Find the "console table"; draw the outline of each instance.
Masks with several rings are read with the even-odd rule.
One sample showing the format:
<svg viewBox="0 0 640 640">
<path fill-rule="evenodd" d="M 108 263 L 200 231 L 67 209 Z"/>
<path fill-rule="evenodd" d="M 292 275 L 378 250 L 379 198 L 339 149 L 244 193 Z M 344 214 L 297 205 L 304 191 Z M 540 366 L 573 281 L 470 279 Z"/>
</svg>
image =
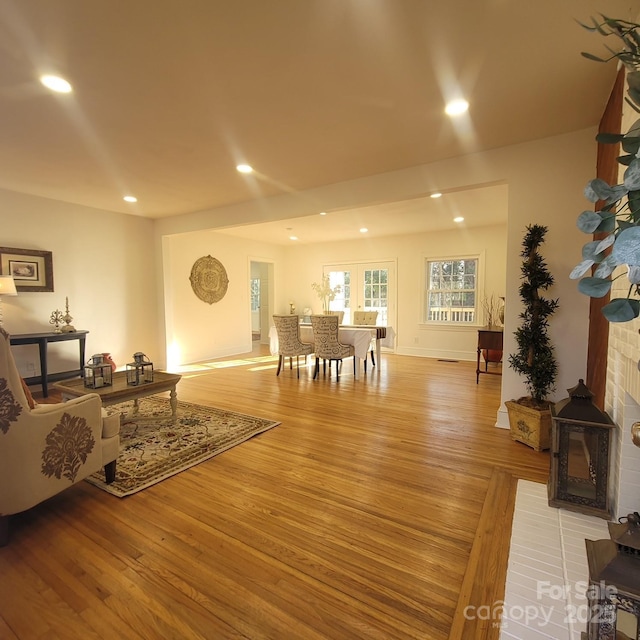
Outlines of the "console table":
<svg viewBox="0 0 640 640">
<path fill-rule="evenodd" d="M 85 360 L 85 349 L 86 335 L 90 332 L 85 330 L 75 330 L 77 331 L 66 333 L 58 333 L 50 332 L 23 334 L 15 334 L 10 336 L 10 344 L 15 346 L 22 345 L 37 344 L 39 348 L 40 372 L 41 376 L 33 376 L 25 379 L 26 384 L 42 384 L 43 397 L 48 397 L 48 382 L 83 375 Z M 48 374 L 47 357 L 47 343 L 54 342 L 70 341 L 76 339 L 79 343 L 79 368 L 73 370 Z"/>
<path fill-rule="evenodd" d="M 502 352 L 503 348 L 503 329 L 490 329 L 487 328 L 478 330 L 477 360 L 476 381 L 478 385 L 480 374 L 501 375 L 501 371 L 487 371 L 488 363 L 485 361 L 485 369 L 483 372 L 480 368 L 480 360 L 482 350 L 498 351 Z"/>
</svg>

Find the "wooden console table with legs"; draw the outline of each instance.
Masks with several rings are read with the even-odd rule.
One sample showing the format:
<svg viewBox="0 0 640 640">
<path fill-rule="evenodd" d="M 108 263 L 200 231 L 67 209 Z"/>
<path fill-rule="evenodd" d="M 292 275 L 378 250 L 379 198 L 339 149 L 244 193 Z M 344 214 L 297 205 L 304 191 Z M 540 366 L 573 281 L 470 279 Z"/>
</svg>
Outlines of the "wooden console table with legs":
<svg viewBox="0 0 640 640">
<path fill-rule="evenodd" d="M 48 382 L 65 379 L 74 376 L 82 376 L 84 371 L 85 357 L 85 349 L 86 335 L 90 332 L 86 330 L 77 330 L 73 332 L 63 333 L 48 332 L 24 334 L 16 334 L 10 335 L 10 343 L 12 346 L 23 345 L 33 345 L 37 344 L 39 348 L 39 353 L 40 369 L 41 375 L 27 378 L 24 380 L 28 385 L 35 384 L 41 384 L 44 398 L 48 397 Z M 51 342 L 69 341 L 74 340 L 79 341 L 79 368 L 72 370 L 50 374 L 48 373 L 47 350 L 47 345 Z"/>
<path fill-rule="evenodd" d="M 488 362 L 485 360 L 485 369 L 481 371 L 480 364 L 481 353 L 483 350 L 492 351 L 503 351 L 503 329 L 493 329 L 485 328 L 478 330 L 477 358 L 476 381 L 478 385 L 480 374 L 501 375 L 501 371 L 488 371 Z"/>
</svg>

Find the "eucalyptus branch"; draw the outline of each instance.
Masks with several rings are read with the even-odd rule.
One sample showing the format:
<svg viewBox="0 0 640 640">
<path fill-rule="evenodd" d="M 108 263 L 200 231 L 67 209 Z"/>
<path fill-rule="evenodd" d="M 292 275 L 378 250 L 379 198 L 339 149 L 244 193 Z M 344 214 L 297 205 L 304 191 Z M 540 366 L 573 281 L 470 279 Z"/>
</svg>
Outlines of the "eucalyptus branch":
<svg viewBox="0 0 640 640">
<path fill-rule="evenodd" d="M 589 181 L 584 194 L 592 203 L 603 202 L 599 211 L 584 211 L 578 216 L 577 225 L 580 230 L 592 237 L 582 249 L 582 260 L 571 272 L 570 279 L 579 279 L 578 288 L 580 292 L 593 298 L 603 298 L 610 295 L 613 283 L 620 277 L 626 276 L 629 281 L 628 294 L 613 298 L 602 307 L 602 314 L 611 322 L 626 322 L 640 316 L 640 207 L 640 120 L 637 120 L 626 133 L 600 133 L 595 137 L 599 143 L 621 145 L 623 154 L 618 157 L 618 162 L 624 169 L 624 178 L 621 184 L 610 185 L 599 177 Z M 606 46 L 611 56 L 605 59 L 588 53 L 582 53 L 583 57 L 600 62 L 606 62 L 616 59 L 622 63 L 626 69 L 627 94 L 624 99 L 636 112 L 640 113 L 640 24 L 627 20 L 613 19 L 601 14 L 598 19 L 591 17 L 591 24 L 579 24 L 586 29 L 604 37 L 615 36 L 622 44 L 622 49 L 618 51 Z M 600 240 L 593 240 L 593 234 L 607 234 Z M 627 266 L 626 272 L 614 274 L 614 270 Z"/>
</svg>

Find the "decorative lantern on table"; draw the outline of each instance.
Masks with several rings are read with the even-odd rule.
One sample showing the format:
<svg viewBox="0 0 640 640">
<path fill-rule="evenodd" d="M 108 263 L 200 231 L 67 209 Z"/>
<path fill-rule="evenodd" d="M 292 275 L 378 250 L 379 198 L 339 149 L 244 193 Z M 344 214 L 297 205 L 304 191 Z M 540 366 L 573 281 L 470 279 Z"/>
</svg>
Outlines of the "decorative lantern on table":
<svg viewBox="0 0 640 640">
<path fill-rule="evenodd" d="M 134 362 L 127 364 L 126 369 L 127 384 L 135 386 L 141 384 L 153 382 L 153 364 L 145 354 L 141 352 L 137 352 L 133 355 L 134 359 Z"/>
<path fill-rule="evenodd" d="M 112 367 L 106 360 L 102 354 L 97 354 L 92 356 L 90 360 L 84 367 L 84 383 L 85 387 L 96 389 L 99 388 L 112 385 Z"/>
</svg>

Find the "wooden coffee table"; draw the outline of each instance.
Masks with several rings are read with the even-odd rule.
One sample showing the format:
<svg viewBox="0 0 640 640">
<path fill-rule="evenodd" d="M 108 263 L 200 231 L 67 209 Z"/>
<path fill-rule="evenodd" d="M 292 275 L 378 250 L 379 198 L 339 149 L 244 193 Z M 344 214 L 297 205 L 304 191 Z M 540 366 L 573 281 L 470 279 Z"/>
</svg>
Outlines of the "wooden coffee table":
<svg viewBox="0 0 640 640">
<path fill-rule="evenodd" d="M 67 379 L 51 386 L 61 392 L 63 400 L 67 400 L 96 392 L 101 398 L 103 406 L 107 406 L 133 400 L 134 404 L 132 413 L 122 418 L 124 420 L 136 417 L 138 413 L 138 399 L 166 391 L 170 391 L 171 418 L 175 422 L 177 418 L 177 397 L 176 386 L 182 375 L 159 371 L 153 371 L 153 381 L 136 385 L 128 385 L 126 381 L 126 371 L 113 373 L 112 385 L 94 389 L 85 387 L 83 378 Z"/>
</svg>

